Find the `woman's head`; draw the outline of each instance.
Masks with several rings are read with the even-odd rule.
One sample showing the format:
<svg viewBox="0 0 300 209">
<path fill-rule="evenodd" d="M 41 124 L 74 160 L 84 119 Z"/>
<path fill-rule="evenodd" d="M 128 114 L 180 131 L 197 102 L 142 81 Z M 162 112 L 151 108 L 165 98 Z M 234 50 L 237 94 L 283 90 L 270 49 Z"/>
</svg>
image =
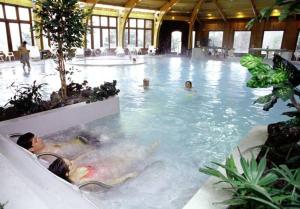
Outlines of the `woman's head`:
<svg viewBox="0 0 300 209">
<path fill-rule="evenodd" d="M 185 84 L 185 88 L 189 89 L 192 88 L 192 82 L 190 81 L 186 81 Z"/>
<path fill-rule="evenodd" d="M 22 42 L 23 46 L 26 46 L 27 42 L 25 41 Z"/>
<path fill-rule="evenodd" d="M 42 139 L 30 132 L 27 133 L 22 135 L 18 138 L 17 143 L 17 144 L 25 149 L 26 149 L 34 153 L 35 153 L 41 150 L 45 147 L 45 145 Z"/>
<path fill-rule="evenodd" d="M 71 180 L 69 178 L 69 173 L 70 171 L 69 166 L 65 160 L 60 158 L 58 158 L 52 163 L 51 164 L 48 169 L 50 171 L 61 178 L 69 182 L 71 182 Z"/>
</svg>

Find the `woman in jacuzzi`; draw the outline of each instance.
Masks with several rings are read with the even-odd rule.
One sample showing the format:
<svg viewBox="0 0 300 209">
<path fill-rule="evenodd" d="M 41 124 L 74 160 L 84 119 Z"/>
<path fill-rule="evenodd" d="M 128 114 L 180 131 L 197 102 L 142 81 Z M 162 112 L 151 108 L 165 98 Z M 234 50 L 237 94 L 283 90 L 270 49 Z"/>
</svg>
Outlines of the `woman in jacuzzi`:
<svg viewBox="0 0 300 209">
<path fill-rule="evenodd" d="M 147 148 L 143 146 L 138 146 L 133 143 L 121 143 L 115 146 L 100 150 L 96 150 L 81 156 L 72 161 L 66 159 L 57 158 L 49 167 L 50 171 L 60 177 L 68 181 L 77 185 L 91 181 L 98 181 L 111 186 L 119 184 L 129 179 L 137 176 L 140 171 L 145 169 L 144 161 L 157 147 L 160 144 L 156 141 Z"/>
<path fill-rule="evenodd" d="M 88 151 L 95 149 L 94 147 L 87 144 L 82 138 L 78 137 L 75 138 L 69 141 L 69 143 L 44 143 L 44 140 L 30 132 L 27 133 L 22 135 L 18 138 L 17 143 L 18 145 L 31 152 L 35 154 L 47 153 L 51 153 L 58 154 L 65 157 L 73 159 L 73 158 L 78 156 Z"/>
<path fill-rule="evenodd" d="M 96 167 L 89 165 L 84 165 L 78 166 L 72 161 L 65 159 L 58 158 L 49 166 L 49 170 L 53 173 L 65 180 L 71 183 L 79 185 L 80 184 L 85 182 L 94 181 L 99 181 L 106 184 L 110 186 L 113 186 L 121 183 L 131 178 L 135 177 L 139 173 L 135 172 L 129 173 L 119 176 L 111 175 L 113 174 L 111 169 L 113 165 L 111 165 L 104 167 Z"/>
</svg>

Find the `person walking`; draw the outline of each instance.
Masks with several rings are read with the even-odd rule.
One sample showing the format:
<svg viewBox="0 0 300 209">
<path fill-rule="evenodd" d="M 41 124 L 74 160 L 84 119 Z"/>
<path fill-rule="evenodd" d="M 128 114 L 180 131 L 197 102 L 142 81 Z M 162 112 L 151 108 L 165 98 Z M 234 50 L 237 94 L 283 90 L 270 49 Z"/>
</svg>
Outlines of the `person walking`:
<svg viewBox="0 0 300 209">
<path fill-rule="evenodd" d="M 27 42 L 25 41 L 23 41 L 21 46 L 18 48 L 20 59 L 20 61 L 23 65 L 23 70 L 25 70 L 25 68 L 26 64 L 27 64 L 29 71 L 31 68 L 29 60 L 29 50 L 27 50 L 26 46 Z"/>
</svg>

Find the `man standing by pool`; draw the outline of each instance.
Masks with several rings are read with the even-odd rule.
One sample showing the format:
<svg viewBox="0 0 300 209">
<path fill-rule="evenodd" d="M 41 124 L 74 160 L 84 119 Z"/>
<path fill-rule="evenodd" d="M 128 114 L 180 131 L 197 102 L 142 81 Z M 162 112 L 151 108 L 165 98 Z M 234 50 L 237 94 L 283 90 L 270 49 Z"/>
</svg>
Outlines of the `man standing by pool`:
<svg viewBox="0 0 300 209">
<path fill-rule="evenodd" d="M 20 61 L 23 65 L 23 69 L 25 72 L 25 67 L 27 63 L 28 68 L 29 72 L 31 68 L 29 60 L 29 50 L 27 50 L 26 46 L 27 42 L 25 41 L 23 41 L 21 46 L 18 48 L 20 59 Z"/>
</svg>

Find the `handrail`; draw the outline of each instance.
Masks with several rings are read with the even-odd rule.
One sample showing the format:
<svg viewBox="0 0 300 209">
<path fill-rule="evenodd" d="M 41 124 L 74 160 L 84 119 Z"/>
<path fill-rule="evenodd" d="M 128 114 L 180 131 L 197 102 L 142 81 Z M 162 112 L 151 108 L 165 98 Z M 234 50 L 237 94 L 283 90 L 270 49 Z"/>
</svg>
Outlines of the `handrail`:
<svg viewBox="0 0 300 209">
<path fill-rule="evenodd" d="M 36 154 L 36 155 L 38 159 L 43 156 L 51 156 L 62 159 L 64 158 L 60 155 L 54 153 L 46 152 L 44 153 Z"/>
<path fill-rule="evenodd" d="M 90 184 L 96 185 L 102 187 L 106 188 L 104 189 L 109 189 L 113 187 L 110 185 L 108 185 L 104 183 L 97 181 L 88 181 L 90 182 L 85 182 L 83 183 L 78 185 L 79 190 L 80 189 L 83 187 L 84 187 L 88 185 L 92 185 Z"/>
</svg>

